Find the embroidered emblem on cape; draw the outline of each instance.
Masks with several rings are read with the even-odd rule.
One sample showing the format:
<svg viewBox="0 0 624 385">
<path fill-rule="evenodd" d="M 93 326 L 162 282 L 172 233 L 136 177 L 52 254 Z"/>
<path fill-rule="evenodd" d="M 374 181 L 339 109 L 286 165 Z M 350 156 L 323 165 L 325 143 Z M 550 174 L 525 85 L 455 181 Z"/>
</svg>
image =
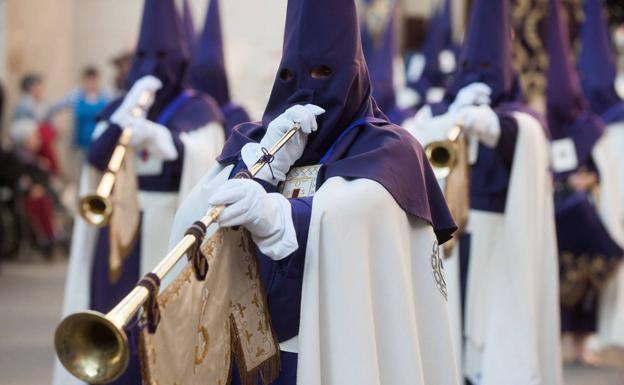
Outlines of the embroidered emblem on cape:
<svg viewBox="0 0 624 385">
<path fill-rule="evenodd" d="M 280 186 L 280 192 L 287 198 L 299 198 L 310 197 L 314 195 L 316 191 L 317 178 L 321 165 L 315 165 L 313 166 L 309 166 L 299 167 L 291 169 L 287 176 L 285 181 Z"/>
<path fill-rule="evenodd" d="M 439 251 L 439 246 L 437 241 L 435 241 L 432 248 L 431 259 L 431 264 L 433 271 L 433 275 L 436 285 L 438 289 L 441 293 L 445 300 L 447 300 L 447 288 L 444 276 L 442 262 Z"/>
</svg>

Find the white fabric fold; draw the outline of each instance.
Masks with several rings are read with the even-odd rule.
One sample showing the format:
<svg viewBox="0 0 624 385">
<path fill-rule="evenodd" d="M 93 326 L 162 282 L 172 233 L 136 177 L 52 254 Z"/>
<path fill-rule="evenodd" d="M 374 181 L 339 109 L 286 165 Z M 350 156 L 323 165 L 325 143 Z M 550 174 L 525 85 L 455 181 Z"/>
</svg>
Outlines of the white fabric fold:
<svg viewBox="0 0 624 385">
<path fill-rule="evenodd" d="M 472 235 L 470 272 L 475 278 L 469 277 L 466 309 L 466 374 L 481 385 L 557 385 L 562 383 L 561 356 L 559 338 L 560 329 L 558 283 L 558 264 L 554 218 L 552 182 L 549 166 L 548 143 L 539 122 L 528 114 L 515 113 L 519 128 L 506 205 L 505 215 L 471 212 L 469 226 Z M 479 286 L 486 297 L 478 298 L 472 292 Z"/>
<path fill-rule="evenodd" d="M 406 214 L 382 186 L 370 180 L 360 179 L 348 181 L 342 178 L 331 178 L 323 184 L 315 196 L 306 254 L 299 336 L 298 385 L 408 385 L 459 384 L 456 373 L 447 306 L 444 296 L 436 285 L 432 264 L 436 241 L 432 228 L 422 221 Z"/>
<path fill-rule="evenodd" d="M 592 155 L 600 174 L 600 193 L 598 205 L 601 217 L 610 234 L 619 245 L 624 247 L 624 203 L 622 199 L 624 195 L 624 147 L 624 122 L 618 122 L 608 126 L 605 133 L 593 148 Z M 620 348 L 624 347 L 624 263 L 620 262 L 619 266 L 607 282 L 601 293 L 598 316 L 598 331 L 596 340 L 591 344 L 591 349 L 596 350 L 616 346 Z"/>
</svg>

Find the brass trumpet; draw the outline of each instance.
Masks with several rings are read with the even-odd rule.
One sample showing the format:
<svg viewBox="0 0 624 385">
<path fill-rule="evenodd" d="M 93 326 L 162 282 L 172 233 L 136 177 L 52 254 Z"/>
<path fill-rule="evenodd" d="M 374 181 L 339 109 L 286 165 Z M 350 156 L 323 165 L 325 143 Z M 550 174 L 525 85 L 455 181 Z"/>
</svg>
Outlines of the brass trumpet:
<svg viewBox="0 0 624 385">
<path fill-rule="evenodd" d="M 90 384 L 104 384 L 115 380 L 126 370 L 130 357 L 130 348 L 124 327 L 137 313 L 149 299 L 150 294 L 144 286 L 136 286 L 121 302 L 107 314 L 91 311 L 73 314 L 64 319 L 56 329 L 54 342 L 57 355 L 64 367 L 74 376 Z M 189 234 L 184 237 L 151 272 L 162 280 L 174 267 L 178 262 L 194 245 L 199 240 Z M 299 131 L 300 126 L 297 122 L 269 151 L 269 155 L 273 156 Z M 214 223 L 226 206 L 217 206 L 210 209 L 200 221 L 207 227 Z M 267 163 L 269 157 L 263 157 L 248 171 L 254 177 Z"/>
<path fill-rule="evenodd" d="M 108 224 L 113 210 L 113 206 L 110 197 L 116 181 L 116 176 L 122 165 L 125 157 L 132 133 L 132 129 L 126 127 L 122 131 L 117 144 L 108 163 L 107 168 L 99 183 L 95 193 L 85 196 L 80 199 L 78 208 L 81 215 L 88 223 L 96 227 L 102 227 Z M 132 115 L 135 117 L 145 116 L 147 108 L 151 104 L 154 94 L 147 91 L 141 95 L 137 106 L 132 111 Z"/>
<path fill-rule="evenodd" d="M 458 162 L 456 143 L 461 136 L 462 130 L 461 125 L 455 125 L 450 131 L 447 140 L 432 142 L 425 146 L 425 153 L 434 171 L 434 173 L 438 179 L 443 179 L 447 177 Z"/>
</svg>

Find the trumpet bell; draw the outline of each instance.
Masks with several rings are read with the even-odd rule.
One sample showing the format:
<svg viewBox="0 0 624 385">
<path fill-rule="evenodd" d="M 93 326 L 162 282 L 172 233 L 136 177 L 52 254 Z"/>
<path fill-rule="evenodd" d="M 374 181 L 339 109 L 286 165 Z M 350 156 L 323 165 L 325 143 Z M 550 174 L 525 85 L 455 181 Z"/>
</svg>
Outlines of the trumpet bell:
<svg viewBox="0 0 624 385">
<path fill-rule="evenodd" d="M 82 217 L 90 224 L 97 227 L 102 227 L 108 224 L 113 208 L 110 199 L 97 195 L 88 195 L 88 196 L 81 198 L 79 204 L 79 211 Z"/>
<path fill-rule="evenodd" d="M 101 313 L 92 311 L 88 311 L 71 315 L 64 319 L 57 328 L 55 334 L 55 348 L 60 361 L 69 372 L 76 377 L 90 384 L 105 384 L 115 380 L 126 370 L 129 362 L 128 340 L 124 330 L 118 327 Z"/>
<path fill-rule="evenodd" d="M 425 148 L 425 153 L 433 169 L 434 173 L 438 179 L 446 178 L 450 173 L 457 161 L 457 152 L 452 141 L 439 141 L 428 144 Z"/>
</svg>

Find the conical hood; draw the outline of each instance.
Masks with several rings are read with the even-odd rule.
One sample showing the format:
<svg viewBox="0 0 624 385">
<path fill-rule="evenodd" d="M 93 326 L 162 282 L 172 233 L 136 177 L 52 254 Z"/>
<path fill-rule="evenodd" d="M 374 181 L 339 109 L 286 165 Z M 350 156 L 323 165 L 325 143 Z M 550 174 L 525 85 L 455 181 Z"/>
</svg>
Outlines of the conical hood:
<svg viewBox="0 0 624 385">
<path fill-rule="evenodd" d="M 444 48 L 443 16 L 440 11 L 436 11 L 427 23 L 424 40 L 420 51 L 424 57 L 425 61 L 425 67 L 417 85 L 413 85 L 419 92 L 426 92 L 427 88 L 432 87 L 436 87 L 441 85 L 442 79 L 439 63 L 439 54 Z"/>
<path fill-rule="evenodd" d="M 182 20 L 184 31 L 184 33 L 187 43 L 191 57 L 194 55 L 196 49 L 197 43 L 197 36 L 195 30 L 195 26 L 191 9 L 188 0 L 183 0 L 182 11 Z"/>
<path fill-rule="evenodd" d="M 568 29 L 563 18 L 563 8 L 560 0 L 549 0 L 548 31 L 548 37 L 547 41 L 549 57 L 549 67 L 547 73 L 547 114 L 549 126 L 553 138 L 559 138 L 568 136 L 570 127 L 585 108 L 586 103 L 582 93 L 579 78 L 573 65 L 573 60 Z"/>
<path fill-rule="evenodd" d="M 367 25 L 366 20 L 372 19 L 367 16 L 364 18 L 362 28 L 362 42 L 364 53 L 369 70 L 372 84 L 373 96 L 381 110 L 389 113 L 395 106 L 394 73 L 394 59 L 397 53 L 397 45 L 395 28 L 396 16 L 396 2 L 392 0 L 386 0 L 386 5 L 389 9 L 385 10 L 379 17 L 383 17 L 387 14 L 384 26 L 379 30 L 374 30 L 374 27 Z M 364 12 L 375 12 L 375 9 L 365 6 Z"/>
<path fill-rule="evenodd" d="M 128 86 L 132 85 L 138 79 L 147 75 L 154 75 L 162 81 L 163 87 L 159 93 L 161 95 L 167 95 L 180 89 L 188 63 L 189 55 L 180 20 L 173 0 L 145 0 L 140 32 L 135 54 L 127 79 Z"/>
<path fill-rule="evenodd" d="M 190 71 L 190 82 L 193 87 L 210 95 L 222 106 L 227 105 L 230 101 L 230 97 L 224 57 L 223 40 L 221 26 L 219 0 L 210 0 L 205 19 L 203 31 L 200 37 L 198 46 L 193 59 Z"/>
<path fill-rule="evenodd" d="M 454 97 L 459 90 L 469 84 L 476 82 L 482 82 L 490 86 L 492 90 L 492 98 L 494 102 L 515 97 L 515 85 L 516 75 L 512 65 L 511 38 L 512 30 L 510 21 L 511 11 L 509 0 L 475 0 L 472 5 L 470 21 L 467 32 L 467 37 L 462 49 L 459 68 L 452 85 L 450 95 Z"/>
<path fill-rule="evenodd" d="M 374 111 L 369 76 L 362 50 L 359 23 L 354 0 L 288 0 L 283 55 L 270 98 L 263 119 L 264 126 L 292 105 L 312 103 L 324 108 L 327 112 L 318 118 L 319 130 L 310 136 L 306 150 L 300 162 L 317 162 L 334 142 L 344 129 L 357 119 L 373 115 Z"/>
<path fill-rule="evenodd" d="M 607 22 L 603 14 L 603 0 L 585 0 L 584 8 L 585 18 L 582 26 L 581 41 L 582 45 L 579 57 L 578 67 L 584 93 L 588 99 L 593 111 L 602 115 L 621 101 L 615 90 L 616 68 L 611 41 L 609 37 Z"/>
<path fill-rule="evenodd" d="M 453 49 L 455 45 L 453 39 L 453 29 L 452 8 L 452 4 L 451 0 L 444 0 L 441 11 L 441 26 L 442 40 L 444 49 Z"/>
</svg>

